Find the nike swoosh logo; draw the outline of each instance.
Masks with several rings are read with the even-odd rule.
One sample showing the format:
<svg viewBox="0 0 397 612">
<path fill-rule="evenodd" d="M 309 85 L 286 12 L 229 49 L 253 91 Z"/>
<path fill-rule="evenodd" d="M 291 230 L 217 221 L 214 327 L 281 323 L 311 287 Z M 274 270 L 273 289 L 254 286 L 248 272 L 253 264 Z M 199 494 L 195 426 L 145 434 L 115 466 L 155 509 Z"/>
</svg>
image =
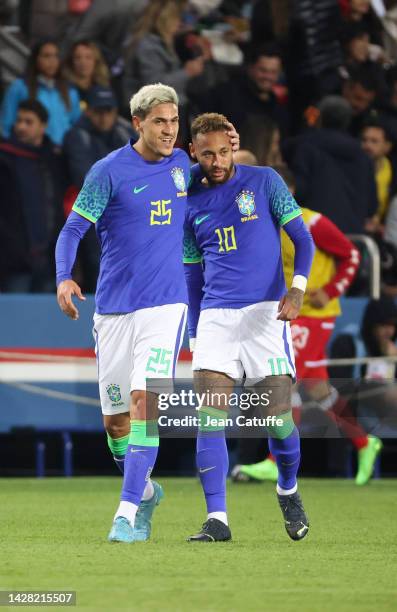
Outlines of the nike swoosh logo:
<svg viewBox="0 0 397 612">
<path fill-rule="evenodd" d="M 134 449 L 132 448 L 130 452 L 132 453 L 143 452 L 147 452 L 146 449 Z"/>
<path fill-rule="evenodd" d="M 134 194 L 138 194 L 142 191 L 148 187 L 148 185 L 145 185 L 141 187 L 140 188 L 135 186 L 134 189 Z"/>
<path fill-rule="evenodd" d="M 216 466 L 212 466 L 212 467 L 205 468 L 201 468 L 199 469 L 199 473 L 204 473 L 209 471 L 215 469 Z"/>
<path fill-rule="evenodd" d="M 197 217 L 194 224 L 199 225 L 208 218 L 209 218 L 210 214 L 208 214 L 202 217 Z"/>
</svg>

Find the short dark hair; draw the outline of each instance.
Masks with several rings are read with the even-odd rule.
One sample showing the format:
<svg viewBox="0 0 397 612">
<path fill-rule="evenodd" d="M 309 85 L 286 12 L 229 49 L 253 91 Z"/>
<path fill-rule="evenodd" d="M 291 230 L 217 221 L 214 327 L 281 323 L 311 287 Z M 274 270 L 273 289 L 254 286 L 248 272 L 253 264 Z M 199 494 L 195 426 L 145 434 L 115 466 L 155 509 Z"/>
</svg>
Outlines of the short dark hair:
<svg viewBox="0 0 397 612">
<path fill-rule="evenodd" d="M 362 21 L 357 22 L 353 21 L 354 22 L 349 22 L 345 23 L 340 36 L 342 44 L 347 45 L 353 40 L 358 38 L 362 38 L 364 36 L 369 36 L 368 29 L 365 24 L 362 23 Z"/>
<path fill-rule="evenodd" d="M 362 67 L 358 67 L 350 72 L 348 80 L 348 84 L 358 84 L 367 91 L 376 92 L 374 93 L 378 94 L 381 86 L 380 80 L 380 76 L 379 72 L 375 66 L 364 66 Z"/>
<path fill-rule="evenodd" d="M 370 117 L 364 124 L 362 128 L 361 132 L 368 128 L 373 128 L 383 130 L 385 139 L 390 142 L 393 142 L 393 137 L 390 129 L 388 125 L 379 117 Z"/>
<path fill-rule="evenodd" d="M 216 113 L 205 113 L 200 115 L 194 119 L 191 125 L 191 134 L 193 139 L 199 134 L 204 134 L 212 132 L 222 131 L 223 132 L 229 130 L 228 123 L 228 119 L 224 115 Z"/>
<path fill-rule="evenodd" d="M 48 123 L 49 115 L 47 109 L 37 100 L 33 99 L 29 99 L 21 102 L 18 107 L 18 110 L 29 111 L 35 113 L 42 123 Z"/>
<path fill-rule="evenodd" d="M 247 64 L 251 65 L 256 63 L 260 57 L 276 57 L 282 60 L 282 55 L 280 47 L 275 43 L 265 43 L 258 45 L 254 45 L 248 48 L 246 53 L 245 58 Z"/>
<path fill-rule="evenodd" d="M 325 97 L 319 102 L 318 107 L 321 118 L 321 126 L 326 129 L 347 130 L 350 124 L 352 117 L 352 110 L 350 104 L 342 96 L 330 95 Z"/>
</svg>

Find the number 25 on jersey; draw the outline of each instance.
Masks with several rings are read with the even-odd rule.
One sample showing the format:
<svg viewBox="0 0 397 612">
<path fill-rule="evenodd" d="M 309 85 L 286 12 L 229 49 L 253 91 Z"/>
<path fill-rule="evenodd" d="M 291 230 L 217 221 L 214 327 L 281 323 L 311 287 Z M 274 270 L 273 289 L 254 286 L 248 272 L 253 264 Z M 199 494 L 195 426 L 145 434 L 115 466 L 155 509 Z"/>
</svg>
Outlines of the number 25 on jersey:
<svg viewBox="0 0 397 612">
<path fill-rule="evenodd" d="M 161 225 L 170 224 L 172 215 L 172 209 L 166 206 L 171 204 L 171 200 L 160 200 L 156 201 L 152 201 L 150 205 L 156 208 L 151 210 L 150 219 L 150 225 Z"/>
</svg>

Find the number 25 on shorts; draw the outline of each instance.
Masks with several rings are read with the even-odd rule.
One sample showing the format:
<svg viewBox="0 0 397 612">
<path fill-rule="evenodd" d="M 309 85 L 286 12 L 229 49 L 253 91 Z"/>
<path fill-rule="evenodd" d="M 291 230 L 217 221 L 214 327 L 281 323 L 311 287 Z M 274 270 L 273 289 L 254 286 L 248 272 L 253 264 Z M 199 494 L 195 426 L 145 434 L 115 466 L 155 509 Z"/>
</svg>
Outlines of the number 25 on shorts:
<svg viewBox="0 0 397 612">
<path fill-rule="evenodd" d="M 159 348 L 151 348 L 150 350 L 152 354 L 149 358 L 147 364 L 146 368 L 146 372 L 152 372 L 158 375 L 168 376 L 170 371 L 172 351 Z"/>
</svg>

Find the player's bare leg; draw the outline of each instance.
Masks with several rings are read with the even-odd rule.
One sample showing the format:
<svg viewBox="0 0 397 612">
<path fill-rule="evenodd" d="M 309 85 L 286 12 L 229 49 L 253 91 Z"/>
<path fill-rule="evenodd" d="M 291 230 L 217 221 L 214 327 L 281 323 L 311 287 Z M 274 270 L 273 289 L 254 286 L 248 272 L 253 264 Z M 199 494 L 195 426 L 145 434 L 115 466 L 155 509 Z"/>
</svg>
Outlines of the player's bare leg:
<svg viewBox="0 0 397 612">
<path fill-rule="evenodd" d="M 234 381 L 228 376 L 222 373 L 205 370 L 194 371 L 195 390 L 199 394 L 208 394 L 209 404 L 201 407 L 199 413 L 200 422 L 197 440 L 197 452 L 196 456 L 197 466 L 207 505 L 207 519 L 204 523 L 200 532 L 189 537 L 187 541 L 210 542 L 231 540 L 231 534 L 228 524 L 226 508 L 226 480 L 228 469 L 228 454 L 225 437 L 225 421 L 227 414 L 229 398 L 234 386 Z"/>
<path fill-rule="evenodd" d="M 151 518 L 155 507 L 164 495 L 160 485 L 149 479 L 157 457 L 159 441 L 157 423 L 157 394 L 141 391 L 133 391 L 131 395 L 131 406 L 130 411 L 131 429 L 125 461 L 124 478 L 119 507 L 116 513 L 112 529 L 109 536 L 109 540 L 115 542 L 126 542 L 141 541 L 149 539 L 151 530 Z"/>
</svg>

